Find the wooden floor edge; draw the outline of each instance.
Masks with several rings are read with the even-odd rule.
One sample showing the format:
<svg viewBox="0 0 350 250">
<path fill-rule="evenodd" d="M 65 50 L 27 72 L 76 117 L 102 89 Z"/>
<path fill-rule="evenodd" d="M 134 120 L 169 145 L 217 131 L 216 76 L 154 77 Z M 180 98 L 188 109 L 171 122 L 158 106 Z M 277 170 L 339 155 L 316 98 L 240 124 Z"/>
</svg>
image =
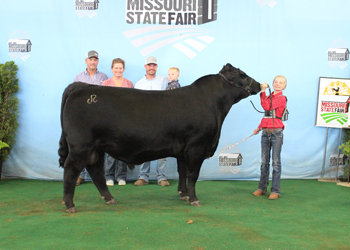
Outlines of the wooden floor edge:
<svg viewBox="0 0 350 250">
<path fill-rule="evenodd" d="M 340 182 L 336 184 L 338 185 L 348 187 L 350 187 L 350 183 L 346 182 Z"/>
<path fill-rule="evenodd" d="M 318 179 L 318 181 L 323 182 L 328 182 L 339 183 L 340 181 L 339 180 L 331 179 Z"/>
</svg>

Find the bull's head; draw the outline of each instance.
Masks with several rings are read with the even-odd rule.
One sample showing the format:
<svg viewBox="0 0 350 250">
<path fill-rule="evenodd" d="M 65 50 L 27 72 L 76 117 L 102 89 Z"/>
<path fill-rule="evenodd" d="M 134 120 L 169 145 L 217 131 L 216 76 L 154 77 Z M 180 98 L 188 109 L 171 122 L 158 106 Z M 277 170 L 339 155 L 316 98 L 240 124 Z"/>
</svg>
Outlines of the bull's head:
<svg viewBox="0 0 350 250">
<path fill-rule="evenodd" d="M 238 68 L 233 67 L 231 64 L 227 63 L 222 69 L 220 72 L 221 75 L 225 77 L 227 81 L 229 81 L 232 85 L 240 88 L 245 90 L 249 95 L 254 95 L 260 92 L 261 88 L 260 87 L 260 83 L 259 83 Z"/>
</svg>

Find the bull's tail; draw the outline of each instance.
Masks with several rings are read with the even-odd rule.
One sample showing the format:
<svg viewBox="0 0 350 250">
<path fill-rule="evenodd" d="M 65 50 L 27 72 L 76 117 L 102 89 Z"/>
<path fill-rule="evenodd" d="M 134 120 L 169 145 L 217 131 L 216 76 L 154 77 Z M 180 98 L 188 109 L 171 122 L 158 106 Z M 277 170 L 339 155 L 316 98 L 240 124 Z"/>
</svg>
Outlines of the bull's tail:
<svg viewBox="0 0 350 250">
<path fill-rule="evenodd" d="M 63 130 L 61 136 L 59 143 L 59 146 L 58 153 L 60 157 L 59 160 L 59 165 L 60 167 L 64 167 L 64 164 L 65 162 L 69 152 L 69 148 L 66 140 L 63 134 Z"/>
<path fill-rule="evenodd" d="M 64 135 L 63 126 L 63 113 L 66 102 L 71 93 L 78 89 L 83 88 L 81 87 L 85 87 L 89 84 L 82 83 L 80 82 L 76 82 L 69 85 L 65 90 L 62 97 L 61 110 L 61 117 L 60 115 L 61 120 L 61 124 L 62 132 L 61 137 L 59 142 L 59 146 L 58 153 L 60 157 L 59 160 L 59 166 L 64 168 L 64 164 L 69 152 L 69 148 L 68 144 Z"/>
</svg>

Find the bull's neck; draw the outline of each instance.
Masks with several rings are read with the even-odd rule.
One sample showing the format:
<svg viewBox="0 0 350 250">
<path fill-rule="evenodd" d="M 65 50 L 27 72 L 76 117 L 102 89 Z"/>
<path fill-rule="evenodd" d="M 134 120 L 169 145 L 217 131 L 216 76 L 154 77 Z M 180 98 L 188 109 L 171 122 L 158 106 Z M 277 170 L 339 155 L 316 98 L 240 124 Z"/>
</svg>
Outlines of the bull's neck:
<svg viewBox="0 0 350 250">
<path fill-rule="evenodd" d="M 221 111 L 219 112 L 223 115 L 223 119 L 225 118 L 233 104 L 235 104 L 247 96 L 244 90 L 239 88 L 236 88 L 227 82 L 221 81 L 224 79 L 219 75 L 211 75 L 212 79 L 208 79 L 207 83 L 203 83 L 203 88 L 202 93 L 209 102 L 209 100 L 214 104 L 212 105 Z M 215 82 L 213 85 L 213 80 Z"/>
</svg>

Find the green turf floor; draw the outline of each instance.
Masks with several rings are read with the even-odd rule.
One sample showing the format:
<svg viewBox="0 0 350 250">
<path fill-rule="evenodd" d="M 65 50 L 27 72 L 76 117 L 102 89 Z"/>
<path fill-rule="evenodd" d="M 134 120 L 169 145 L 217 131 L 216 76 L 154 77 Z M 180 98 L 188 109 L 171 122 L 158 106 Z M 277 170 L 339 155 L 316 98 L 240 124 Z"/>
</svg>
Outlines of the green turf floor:
<svg viewBox="0 0 350 250">
<path fill-rule="evenodd" d="M 202 203 L 202 207 L 191 207 L 188 202 L 181 201 L 177 193 L 177 181 L 171 179 L 169 187 L 161 187 L 152 182 L 147 186 L 135 187 L 131 182 L 124 186 L 109 187 L 112 193 L 119 205 L 106 205 L 100 197 L 96 187 L 91 183 L 82 184 L 76 188 L 75 201 L 78 213 L 74 214 L 65 214 L 65 207 L 61 205 L 63 182 L 33 180 L 3 179 L 0 183 L 0 249 L 151 249 L 299 249 L 350 249 L 349 230 L 348 224 L 350 209 L 350 188 L 339 186 L 333 183 L 321 182 L 314 180 L 281 180 L 282 191 L 279 200 L 268 200 L 268 196 L 256 197 L 252 195 L 259 183 L 251 181 L 205 181 L 197 182 L 197 195 Z M 194 223 L 187 223 L 190 219 Z"/>
</svg>

